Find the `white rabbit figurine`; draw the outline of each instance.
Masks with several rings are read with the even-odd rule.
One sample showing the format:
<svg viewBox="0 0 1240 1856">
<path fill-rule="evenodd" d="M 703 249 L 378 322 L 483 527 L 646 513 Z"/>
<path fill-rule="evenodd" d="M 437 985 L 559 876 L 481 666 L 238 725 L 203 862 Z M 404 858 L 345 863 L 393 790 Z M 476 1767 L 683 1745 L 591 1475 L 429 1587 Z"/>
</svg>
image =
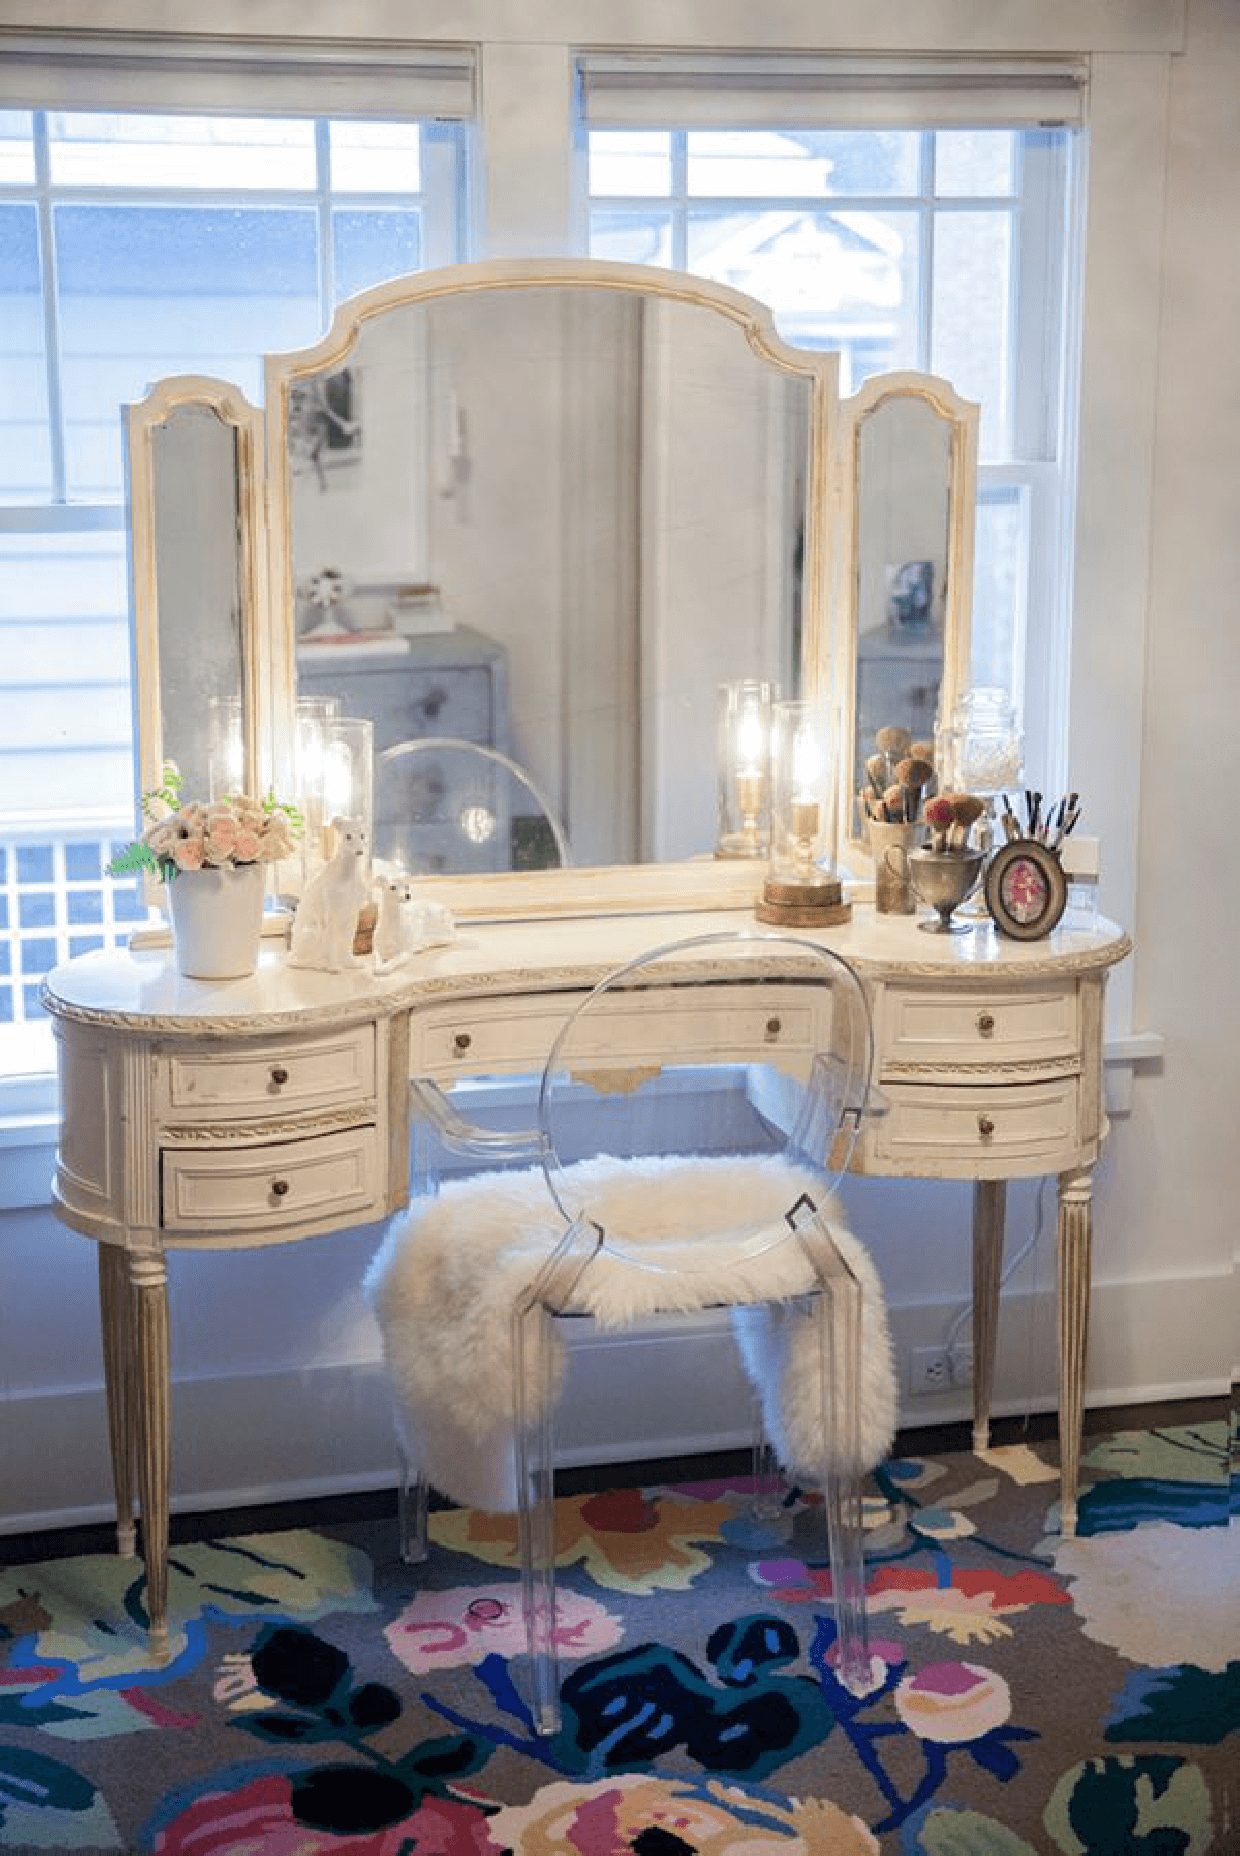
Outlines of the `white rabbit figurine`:
<svg viewBox="0 0 1240 1856">
<path fill-rule="evenodd" d="M 360 820 L 336 816 L 331 822 L 338 841 L 333 857 L 312 877 L 298 903 L 292 926 L 289 960 L 291 965 L 340 972 L 361 962 L 352 948 L 360 911 L 369 898 L 366 874 L 369 848 L 367 831 Z"/>
</svg>

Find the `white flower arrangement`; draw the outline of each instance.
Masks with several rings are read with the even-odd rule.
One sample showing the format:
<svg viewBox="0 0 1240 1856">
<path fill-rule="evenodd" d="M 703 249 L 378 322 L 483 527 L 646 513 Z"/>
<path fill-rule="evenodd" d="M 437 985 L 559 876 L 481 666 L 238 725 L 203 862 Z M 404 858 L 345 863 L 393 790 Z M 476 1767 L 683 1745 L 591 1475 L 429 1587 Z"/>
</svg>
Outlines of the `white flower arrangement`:
<svg viewBox="0 0 1240 1856">
<path fill-rule="evenodd" d="M 116 877 L 150 870 L 166 883 L 181 873 L 270 862 L 289 857 L 304 825 L 297 807 L 268 795 L 264 800 L 237 793 L 212 802 L 182 801 L 183 779 L 174 761 L 164 762 L 162 787 L 142 795 L 142 812 L 150 822 L 140 839 L 116 855 L 108 865 L 108 873 Z"/>
</svg>

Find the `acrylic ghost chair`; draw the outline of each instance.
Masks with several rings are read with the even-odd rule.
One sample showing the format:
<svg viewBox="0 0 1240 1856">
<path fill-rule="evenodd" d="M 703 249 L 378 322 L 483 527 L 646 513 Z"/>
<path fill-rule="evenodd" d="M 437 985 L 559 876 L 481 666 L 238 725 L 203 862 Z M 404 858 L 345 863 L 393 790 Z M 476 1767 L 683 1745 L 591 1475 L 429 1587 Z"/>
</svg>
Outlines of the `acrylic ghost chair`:
<svg viewBox="0 0 1240 1856">
<path fill-rule="evenodd" d="M 741 931 L 692 937 L 655 948 L 613 972 L 567 1014 L 542 1072 L 537 1129 L 485 1137 L 477 1150 L 505 1160 L 538 1153 L 538 1165 L 454 1181 L 395 1223 L 367 1279 L 405 1443 L 415 1468 L 415 1499 L 404 1508 L 406 1558 L 425 1555 L 426 1484 L 477 1507 L 516 1510 L 535 1728 L 554 1733 L 560 1720 L 555 1608 L 554 1415 L 564 1369 L 563 1328 L 583 1316 L 606 1328 L 726 1306 L 777 1455 L 798 1480 L 820 1486 L 837 1630 L 837 1674 L 858 1693 L 868 1686 L 860 1478 L 885 1455 L 895 1425 L 896 1393 L 881 1285 L 866 1251 L 842 1223 L 833 1195 L 870 1103 L 872 1036 L 866 995 L 848 962 L 815 943 L 785 934 Z M 439 1105 L 440 1130 L 450 1145 L 468 1152 L 468 1126 L 450 1105 Z M 421 1112 L 435 1114 L 435 1090 L 421 1090 Z"/>
<path fill-rule="evenodd" d="M 572 864 L 567 834 L 551 802 L 531 772 L 495 747 L 450 736 L 420 736 L 386 747 L 376 758 L 374 856 L 380 871 L 395 877 L 545 868 Z"/>
<path fill-rule="evenodd" d="M 458 737 L 430 735 L 410 738 L 387 747 L 376 758 L 374 856 L 377 875 L 400 884 L 428 875 L 459 875 L 490 871 L 571 867 L 573 860 L 566 830 L 550 799 L 532 773 L 498 748 Z M 443 1096 L 424 1103 L 414 1083 L 411 1185 L 423 1197 L 436 1191 L 438 1181 L 433 1156 L 433 1129 L 446 1150 L 492 1161 L 514 1156 L 537 1157 L 537 1144 L 531 1133 L 515 1140 L 452 1115 Z M 403 1488 L 403 1500 L 417 1493 Z"/>
</svg>

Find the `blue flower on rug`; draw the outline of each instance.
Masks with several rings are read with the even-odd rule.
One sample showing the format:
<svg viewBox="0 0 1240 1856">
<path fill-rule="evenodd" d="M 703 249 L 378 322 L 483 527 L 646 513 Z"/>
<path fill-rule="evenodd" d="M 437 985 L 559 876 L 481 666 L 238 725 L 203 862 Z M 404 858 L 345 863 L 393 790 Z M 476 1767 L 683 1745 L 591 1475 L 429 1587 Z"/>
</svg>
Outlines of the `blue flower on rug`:
<svg viewBox="0 0 1240 1856">
<path fill-rule="evenodd" d="M 279 1704 L 276 1708 L 235 1718 L 237 1727 L 272 1747 L 304 1749 L 329 1744 L 355 1755 L 292 1764 L 288 1760 L 244 1767 L 214 1777 L 208 1791 L 192 1786 L 167 1798 L 149 1834 L 161 1850 L 224 1851 L 237 1848 L 237 1838 L 248 1847 L 285 1847 L 302 1851 L 331 1847 L 317 1837 L 369 1836 L 399 1825 L 408 1829 L 428 1798 L 439 1802 L 432 1814 L 439 1829 L 460 1811 L 471 1823 L 483 1814 L 449 1802 L 450 1785 L 480 1770 L 492 1752 L 486 1741 L 463 1734 L 420 1744 L 400 1759 L 387 1759 L 372 1741 L 401 1717 L 404 1705 L 395 1691 L 381 1682 L 357 1682 L 348 1654 L 308 1629 L 283 1625 L 266 1627 L 252 1648 L 251 1659 L 257 1686 Z M 400 1847 L 419 1848 L 419 1843 L 405 1838 Z"/>
<path fill-rule="evenodd" d="M 0 1745 L 0 1845 L 16 1849 L 107 1851 L 122 1849 L 120 1834 L 105 1799 L 94 1785 L 61 1761 L 24 1747 Z"/>
<path fill-rule="evenodd" d="M 1232 1661 L 1220 1673 L 1189 1665 L 1172 1668 L 1141 1670 L 1130 1676 L 1115 1700 L 1104 1734 L 1108 1741 L 1151 1741 L 1199 1745 L 1218 1744 L 1230 1734 L 1240 1732 L 1240 1661 Z"/>
<path fill-rule="evenodd" d="M 316 1620 L 331 1613 L 375 1611 L 372 1565 L 367 1555 L 317 1533 L 301 1530 L 174 1548 L 169 1569 L 169 1620 L 173 1654 L 165 1665 L 151 1663 L 142 1564 L 116 1555 L 90 1555 L 41 1563 L 32 1573 L 19 1567 L 0 1574 L 0 1650 L 8 1650 L 0 1699 L 0 1724 L 41 1728 L 62 1739 L 80 1739 L 194 1723 L 161 1710 L 151 1692 L 174 1682 L 203 1661 L 209 1621 L 252 1622 L 256 1616 Z"/>
<path fill-rule="evenodd" d="M 843 1733 L 889 1807 L 875 1834 L 896 1828 L 938 1791 L 947 1776 L 950 1755 L 964 1753 L 993 1778 L 1006 1783 L 1021 1769 L 1014 1743 L 1038 1737 L 1033 1731 L 1008 1724 L 1011 1694 L 1001 1675 L 973 1663 L 938 1664 L 911 1674 L 899 1644 L 874 1645 L 871 1688 L 858 1698 L 838 1681 L 835 1670 L 835 1620 L 819 1615 L 806 1656 L 812 1677 L 792 1671 L 803 1652 L 796 1629 L 778 1616 L 752 1615 L 717 1629 L 705 1644 L 710 1675 L 684 1653 L 648 1643 L 579 1665 L 565 1678 L 561 1690 L 563 1722 L 559 1735 L 539 1739 L 502 1658 L 487 1658 L 475 1672 L 501 1713 L 516 1727 L 469 1717 L 426 1692 L 421 1699 L 443 1719 L 465 1732 L 525 1754 L 577 1779 L 594 1779 L 611 1772 L 646 1771 L 659 1759 L 680 1751 L 706 1773 L 751 1782 L 766 1780 L 792 1759 L 822 1745 L 836 1728 Z M 891 1776 L 880 1749 L 894 1738 L 920 1748 L 922 1771 L 908 1796 Z M 906 1751 L 895 1764 L 907 1773 Z M 899 1718 L 891 1720 L 889 1697 Z"/>
</svg>

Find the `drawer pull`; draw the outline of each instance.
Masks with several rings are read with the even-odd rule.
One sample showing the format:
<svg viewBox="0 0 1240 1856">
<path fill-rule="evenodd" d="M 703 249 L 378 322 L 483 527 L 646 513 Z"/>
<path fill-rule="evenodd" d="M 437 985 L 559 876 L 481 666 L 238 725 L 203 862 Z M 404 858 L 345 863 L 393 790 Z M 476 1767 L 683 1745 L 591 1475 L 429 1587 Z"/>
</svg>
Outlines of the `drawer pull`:
<svg viewBox="0 0 1240 1856">
<path fill-rule="evenodd" d="M 472 1046 L 472 1035 L 466 1032 L 459 1032 L 453 1037 L 454 1049 L 459 1054 L 465 1054 Z"/>
<path fill-rule="evenodd" d="M 781 1019 L 777 1016 L 773 1016 L 766 1021 L 766 1032 L 769 1037 L 778 1037 L 781 1031 L 782 1027 Z"/>
<path fill-rule="evenodd" d="M 289 1073 L 286 1067 L 276 1066 L 271 1069 L 270 1075 L 272 1084 L 279 1087 L 287 1083 L 289 1079 Z"/>
<path fill-rule="evenodd" d="M 995 1132 L 995 1123 L 992 1117 L 984 1113 L 979 1115 L 977 1124 L 979 1136 L 984 1140 L 989 1140 Z"/>
<path fill-rule="evenodd" d="M 991 1037 L 994 1033 L 996 1021 L 993 1014 L 987 1010 L 978 1014 L 976 1023 L 979 1034 L 985 1038 Z"/>
<path fill-rule="evenodd" d="M 271 1186 L 272 1195 L 278 1198 L 285 1196 L 289 1190 L 289 1183 L 287 1179 L 279 1178 L 272 1181 Z"/>
</svg>

